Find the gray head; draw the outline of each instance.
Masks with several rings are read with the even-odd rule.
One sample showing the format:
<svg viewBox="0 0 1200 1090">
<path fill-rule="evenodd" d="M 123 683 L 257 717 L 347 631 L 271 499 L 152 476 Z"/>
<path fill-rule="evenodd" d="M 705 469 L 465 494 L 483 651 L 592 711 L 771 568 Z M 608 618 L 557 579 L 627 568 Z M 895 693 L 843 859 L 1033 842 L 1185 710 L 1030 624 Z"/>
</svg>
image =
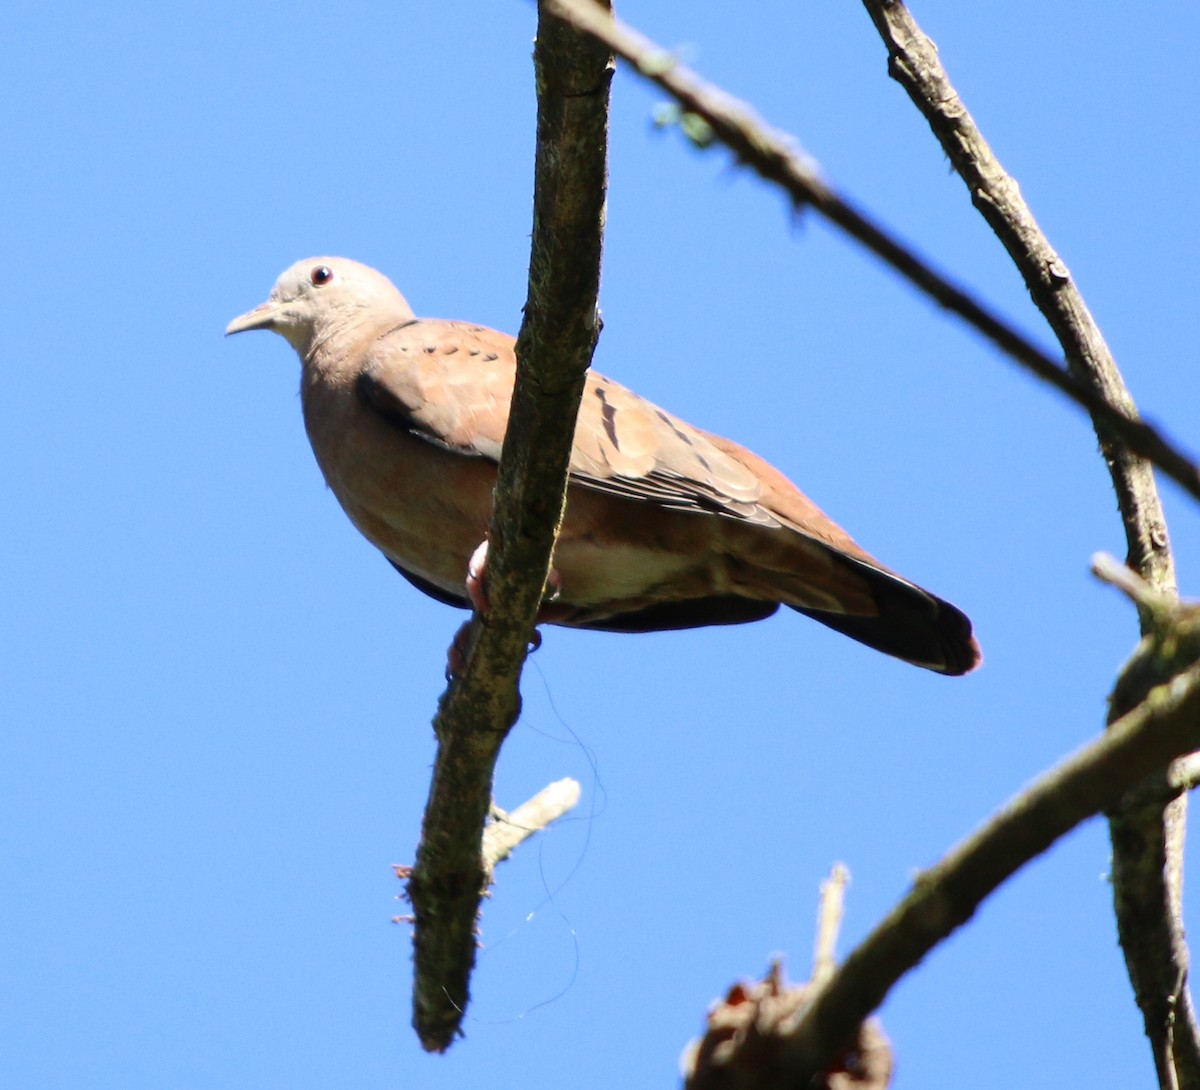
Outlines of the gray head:
<svg viewBox="0 0 1200 1090">
<path fill-rule="evenodd" d="M 404 297 L 384 275 L 369 267 L 349 259 L 333 257 L 314 257 L 297 262 L 279 276 L 266 301 L 229 323 L 225 335 L 256 329 L 269 329 L 285 337 L 303 357 L 315 340 L 322 340 L 339 328 L 351 328 L 377 317 L 408 320 L 414 316 Z"/>
</svg>

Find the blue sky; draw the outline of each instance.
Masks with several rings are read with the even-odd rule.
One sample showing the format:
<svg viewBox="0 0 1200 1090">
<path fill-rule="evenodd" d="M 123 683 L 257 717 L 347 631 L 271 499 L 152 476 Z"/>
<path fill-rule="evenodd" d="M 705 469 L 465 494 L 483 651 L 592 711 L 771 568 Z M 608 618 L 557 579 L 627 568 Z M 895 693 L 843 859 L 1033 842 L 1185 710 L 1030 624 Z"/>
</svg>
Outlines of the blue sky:
<svg viewBox="0 0 1200 1090">
<path fill-rule="evenodd" d="M 614 83 L 611 193 L 598 368 L 701 426 L 731 435 L 776 463 L 881 559 L 970 612 L 987 658 L 977 675 L 951 681 L 890 661 L 789 613 L 752 627 L 635 637 L 550 630 L 525 679 L 526 710 L 501 759 L 496 794 L 509 806 L 565 774 L 584 785 L 580 810 L 505 866 L 487 914 L 466 1038 L 446 1057 L 424 1056 L 409 1029 L 410 951 L 389 863 L 411 861 L 433 752 L 430 722 L 457 613 L 419 596 L 355 533 L 323 486 L 299 422 L 296 358 L 278 337 L 220 335 L 294 259 L 325 252 L 355 257 L 389 273 L 419 313 L 517 329 L 525 293 L 533 146 L 530 3 L 320 4 L 28 5 L 8 13 L 4 106 L 5 396 L 0 399 L 4 653 L 0 939 L 0 1083 L 14 1087 L 468 1088 L 667 1086 L 711 999 L 783 951 L 796 978 L 807 975 L 818 884 L 836 859 L 853 872 L 842 950 L 884 914 L 912 878 L 1038 772 L 1098 732 L 1112 678 L 1136 638 L 1132 610 L 1086 574 L 1092 551 L 1123 552 L 1113 497 L 1086 421 L 810 216 L 794 222 L 781 199 L 715 151 L 703 154 L 649 124 L 660 95 L 625 74 Z M 1188 3 L 1078 7 L 1019 0 L 1002 8 L 927 0 L 916 9 L 968 103 L 1082 287 L 1144 412 L 1198 450 L 1196 363 L 1197 9 Z M 1110 919 L 1106 830 L 1094 820 L 1020 875 L 895 991 L 882 1012 L 900 1064 L 896 1086 L 1147 1085 L 1153 1076 Z M 706 5 L 647 0 L 621 13 L 798 139 L 843 189 L 1049 344 L 1017 277 L 886 66 L 884 48 L 855 3 Z M 1184 592 L 1195 592 L 1196 507 L 1168 484 L 1164 491 Z"/>
</svg>

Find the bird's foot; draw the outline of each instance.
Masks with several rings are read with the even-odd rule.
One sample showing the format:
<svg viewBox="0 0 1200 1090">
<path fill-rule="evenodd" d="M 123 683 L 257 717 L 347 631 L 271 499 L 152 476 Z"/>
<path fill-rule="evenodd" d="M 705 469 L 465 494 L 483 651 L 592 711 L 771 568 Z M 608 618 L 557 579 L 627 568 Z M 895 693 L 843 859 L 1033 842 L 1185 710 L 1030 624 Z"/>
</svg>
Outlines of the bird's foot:
<svg viewBox="0 0 1200 1090">
<path fill-rule="evenodd" d="M 475 614 L 485 619 L 490 611 L 490 602 L 486 589 L 486 578 L 488 543 L 486 539 L 475 549 L 468 562 L 465 583 L 467 595 Z M 465 669 L 471 621 L 467 621 L 459 629 L 447 652 L 446 680 L 453 680 L 461 676 Z M 547 576 L 546 592 L 535 623 L 552 622 L 563 612 L 562 608 L 554 605 L 561 592 L 562 586 L 561 575 L 552 567 Z M 542 641 L 541 633 L 535 628 L 529 641 L 529 652 L 533 653 L 540 648 Z"/>
<path fill-rule="evenodd" d="M 447 660 L 445 676 L 448 683 L 460 679 L 465 671 L 471 621 L 466 621 L 457 631 L 447 652 Z M 528 649 L 529 654 L 536 652 L 542 645 L 543 639 L 540 631 L 535 628 L 529 640 Z"/>
<path fill-rule="evenodd" d="M 468 620 L 459 627 L 447 651 L 447 662 L 445 672 L 445 677 L 448 682 L 454 681 L 461 677 L 465 670 L 469 640 L 469 635 L 472 622 Z"/>
<path fill-rule="evenodd" d="M 486 588 L 486 577 L 488 550 L 489 542 L 485 539 L 475 550 L 468 561 L 465 583 L 467 595 L 475 613 L 485 618 L 491 610 Z M 547 577 L 547 581 L 542 603 L 539 611 L 538 620 L 542 619 L 547 610 L 560 596 L 562 588 L 562 580 L 557 570 L 551 567 Z"/>
</svg>

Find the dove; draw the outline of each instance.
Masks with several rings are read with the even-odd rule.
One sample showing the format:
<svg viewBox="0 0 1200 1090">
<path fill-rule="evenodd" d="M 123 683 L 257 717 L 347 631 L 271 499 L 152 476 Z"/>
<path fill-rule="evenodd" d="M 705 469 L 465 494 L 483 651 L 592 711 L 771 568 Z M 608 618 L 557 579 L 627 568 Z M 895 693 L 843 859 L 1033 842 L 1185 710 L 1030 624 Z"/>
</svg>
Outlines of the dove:
<svg viewBox="0 0 1200 1090">
<path fill-rule="evenodd" d="M 771 464 L 726 438 L 698 429 L 603 375 L 589 371 L 573 444 L 565 514 L 552 559 L 552 595 L 541 608 L 539 623 L 630 634 L 764 620 L 784 605 L 889 656 L 946 675 L 965 675 L 982 661 L 970 621 L 959 609 L 877 562 Z M 419 318 L 385 275 L 350 259 L 316 256 L 283 271 L 265 302 L 230 322 L 225 334 L 264 329 L 283 335 L 301 359 L 301 402 L 307 434 L 325 480 L 353 524 L 410 583 L 441 602 L 468 608 L 486 601 L 479 585 L 497 470 L 515 375 L 514 337 L 468 322 Z"/>
</svg>

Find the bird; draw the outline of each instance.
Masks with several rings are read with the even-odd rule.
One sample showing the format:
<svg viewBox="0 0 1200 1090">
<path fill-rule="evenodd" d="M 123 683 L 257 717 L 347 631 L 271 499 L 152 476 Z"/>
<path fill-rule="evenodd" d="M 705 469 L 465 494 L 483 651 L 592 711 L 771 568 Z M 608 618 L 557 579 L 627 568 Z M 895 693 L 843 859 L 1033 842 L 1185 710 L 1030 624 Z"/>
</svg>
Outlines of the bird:
<svg viewBox="0 0 1200 1090">
<path fill-rule="evenodd" d="M 552 559 L 553 599 L 543 604 L 538 623 L 612 632 L 638 633 L 760 621 L 784 605 L 889 656 L 944 675 L 964 675 L 979 665 L 982 656 L 967 615 L 872 557 L 772 465 L 733 441 L 699 429 L 593 370 L 587 376 L 571 455 L 566 509 Z M 411 584 L 440 602 L 465 608 L 481 605 L 478 564 L 486 543 L 495 480 L 515 376 L 514 337 L 468 322 L 417 317 L 400 291 L 381 272 L 348 258 L 318 257 L 298 261 L 279 276 L 266 301 L 229 322 L 225 334 L 267 329 L 285 337 L 301 360 L 301 404 L 307 434 L 323 477 L 353 524 Z"/>
</svg>

